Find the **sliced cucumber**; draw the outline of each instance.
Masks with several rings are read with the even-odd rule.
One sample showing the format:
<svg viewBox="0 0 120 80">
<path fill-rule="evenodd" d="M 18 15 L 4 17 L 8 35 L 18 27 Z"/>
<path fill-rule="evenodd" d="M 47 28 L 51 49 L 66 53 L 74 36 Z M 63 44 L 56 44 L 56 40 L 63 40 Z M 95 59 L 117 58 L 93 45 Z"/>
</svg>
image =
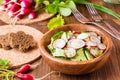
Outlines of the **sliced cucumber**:
<svg viewBox="0 0 120 80">
<path fill-rule="evenodd" d="M 86 61 L 87 59 L 85 56 L 83 49 L 84 48 L 79 48 L 81 49 L 77 50 L 77 53 L 75 57 L 71 58 L 71 61 Z"/>
<path fill-rule="evenodd" d="M 56 39 L 53 43 L 53 45 L 52 43 L 53 48 L 61 48 L 65 47 L 66 43 L 67 42 L 63 39 Z"/>
<path fill-rule="evenodd" d="M 62 36 L 60 37 L 63 39 L 67 42 L 68 41 L 66 32 L 63 32 Z"/>
<path fill-rule="evenodd" d="M 71 45 L 69 46 L 75 49 L 78 49 L 84 47 L 85 46 L 85 42 L 83 40 L 79 39 L 72 39 L 69 44 Z"/>
<path fill-rule="evenodd" d="M 94 58 L 90 53 L 89 49 L 85 49 L 85 52 L 84 52 L 88 60 L 94 59 Z"/>
<path fill-rule="evenodd" d="M 66 57 L 64 53 L 64 50 L 62 49 L 57 48 L 52 54 L 53 56 L 58 57 Z"/>
<path fill-rule="evenodd" d="M 71 58 L 75 56 L 76 54 L 76 50 L 73 48 L 66 48 L 65 50 L 65 54 L 67 58 Z"/>
</svg>

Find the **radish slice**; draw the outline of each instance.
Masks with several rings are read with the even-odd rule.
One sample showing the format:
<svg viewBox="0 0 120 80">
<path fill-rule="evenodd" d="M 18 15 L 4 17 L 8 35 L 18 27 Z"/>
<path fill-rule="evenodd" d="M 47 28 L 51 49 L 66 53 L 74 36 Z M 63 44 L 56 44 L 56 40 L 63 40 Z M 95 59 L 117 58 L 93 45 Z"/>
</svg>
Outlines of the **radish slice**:
<svg viewBox="0 0 120 80">
<path fill-rule="evenodd" d="M 81 39 L 85 39 L 89 37 L 88 33 L 82 33 L 80 34 L 79 34 L 77 38 Z"/>
<path fill-rule="evenodd" d="M 76 50 L 73 48 L 68 48 L 66 49 L 65 50 L 65 54 L 67 58 L 71 58 L 75 56 L 76 54 Z"/>
<path fill-rule="evenodd" d="M 104 44 L 100 43 L 99 45 L 98 43 L 98 48 L 102 50 L 105 50 L 106 48 L 106 46 Z"/>
<path fill-rule="evenodd" d="M 75 48 L 73 49 L 78 49 L 84 47 L 85 46 L 85 42 L 83 40 L 79 39 L 72 39 L 69 43 L 70 47 Z"/>
<path fill-rule="evenodd" d="M 75 34 L 80 34 L 82 32 L 76 31 L 73 30 L 72 33 Z"/>
<path fill-rule="evenodd" d="M 104 50 L 100 50 L 97 48 L 92 48 L 91 47 L 90 52 L 94 57 L 97 57 L 101 55 L 103 51 Z"/>
<path fill-rule="evenodd" d="M 66 41 L 63 39 L 58 39 L 53 42 L 53 47 L 56 48 L 64 48 L 66 44 Z"/>
<path fill-rule="evenodd" d="M 90 32 L 90 36 L 96 36 L 97 38 L 97 34 L 94 32 Z"/>
<path fill-rule="evenodd" d="M 101 40 L 96 36 L 90 36 L 90 40 L 97 43 L 101 43 Z"/>
<path fill-rule="evenodd" d="M 97 43 L 92 41 L 89 41 L 85 44 L 89 47 L 93 46 L 91 47 L 97 46 Z"/>
</svg>

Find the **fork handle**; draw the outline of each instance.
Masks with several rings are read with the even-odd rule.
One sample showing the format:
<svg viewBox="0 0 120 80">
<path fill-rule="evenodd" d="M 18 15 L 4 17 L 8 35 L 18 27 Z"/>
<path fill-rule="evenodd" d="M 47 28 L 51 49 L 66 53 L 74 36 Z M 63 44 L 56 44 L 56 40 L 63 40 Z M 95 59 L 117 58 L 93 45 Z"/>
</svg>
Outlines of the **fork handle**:
<svg viewBox="0 0 120 80">
<path fill-rule="evenodd" d="M 112 26 L 106 21 L 101 21 L 106 24 L 109 28 L 110 29 L 117 35 L 119 36 L 120 34 L 120 32 Z"/>
<path fill-rule="evenodd" d="M 112 36 L 117 39 L 120 40 L 120 36 L 115 34 L 113 31 L 99 24 L 95 22 L 88 22 L 86 23 L 91 24 L 97 26 L 102 29 L 104 30 Z"/>
</svg>

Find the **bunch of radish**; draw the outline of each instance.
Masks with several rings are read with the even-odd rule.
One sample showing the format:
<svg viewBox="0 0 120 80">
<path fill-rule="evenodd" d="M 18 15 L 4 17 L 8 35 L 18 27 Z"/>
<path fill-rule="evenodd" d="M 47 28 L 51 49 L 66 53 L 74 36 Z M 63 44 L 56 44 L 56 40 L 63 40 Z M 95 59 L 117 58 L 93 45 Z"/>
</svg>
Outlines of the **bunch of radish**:
<svg viewBox="0 0 120 80">
<path fill-rule="evenodd" d="M 32 19 L 36 17 L 35 7 L 34 9 L 35 4 L 34 0 L 4 0 L 2 5 L 0 6 L 0 10 L 3 11 L 4 11 L 10 16 L 8 17 L 13 17 L 17 19 L 20 19 L 24 17 L 22 16 L 28 16 L 28 18 Z"/>
<path fill-rule="evenodd" d="M 59 32 L 54 35 L 53 36 L 51 39 L 52 40 L 50 44 L 51 46 L 50 48 L 48 45 L 49 50 L 52 51 L 52 55 L 54 56 L 58 55 L 56 56 L 59 57 L 63 56 L 64 58 L 63 54 L 64 52 L 65 57 L 71 59 L 71 58 L 75 57 L 77 53 L 76 54 L 77 50 L 78 50 L 82 48 L 83 48 L 83 50 L 87 48 L 89 51 L 91 56 L 92 55 L 94 58 L 100 56 L 106 48 L 106 45 L 102 43 L 102 37 L 97 34 L 97 33 L 90 31 L 81 32 L 77 31 L 68 31 L 66 32 L 61 33 L 63 34 L 58 34 L 61 32 Z M 60 52 L 57 52 L 58 51 Z M 62 52 L 62 55 L 61 54 Z"/>
</svg>

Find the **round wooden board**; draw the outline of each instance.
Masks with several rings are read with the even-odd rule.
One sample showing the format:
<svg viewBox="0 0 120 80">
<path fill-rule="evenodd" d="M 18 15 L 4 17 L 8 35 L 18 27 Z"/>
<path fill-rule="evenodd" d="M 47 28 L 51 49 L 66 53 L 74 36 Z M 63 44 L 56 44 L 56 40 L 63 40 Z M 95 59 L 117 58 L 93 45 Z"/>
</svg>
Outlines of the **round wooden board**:
<svg viewBox="0 0 120 80">
<path fill-rule="evenodd" d="M 0 59 L 5 59 L 10 61 L 10 67 L 15 68 L 27 63 L 30 63 L 34 61 L 39 58 L 40 58 L 41 54 L 40 52 L 39 45 L 40 40 L 43 35 L 43 33 L 42 33 L 38 30 L 31 27 L 26 26 L 22 25 L 14 25 L 16 26 L 8 25 L 3 25 L 5 26 L 0 26 L 0 35 L 4 35 L 4 34 L 12 32 L 23 31 L 27 34 L 28 34 L 32 35 L 34 39 L 38 44 L 38 48 L 37 48 L 25 53 L 19 51 L 15 49 L 7 50 L 2 49 L 4 48 L 0 48 Z"/>
<path fill-rule="evenodd" d="M 19 20 L 15 23 L 18 24 L 29 24 L 41 21 L 48 19 L 54 16 L 54 14 L 50 14 L 45 12 L 41 9 L 38 13 L 39 13 L 37 17 L 34 19 L 29 19 L 27 16 L 22 19 Z M 12 24 L 14 20 L 13 19 L 15 18 L 11 17 L 13 18 L 9 18 L 8 14 L 4 11 L 0 11 L 0 20 L 1 20 L 6 23 L 9 24 L 12 22 Z"/>
</svg>

